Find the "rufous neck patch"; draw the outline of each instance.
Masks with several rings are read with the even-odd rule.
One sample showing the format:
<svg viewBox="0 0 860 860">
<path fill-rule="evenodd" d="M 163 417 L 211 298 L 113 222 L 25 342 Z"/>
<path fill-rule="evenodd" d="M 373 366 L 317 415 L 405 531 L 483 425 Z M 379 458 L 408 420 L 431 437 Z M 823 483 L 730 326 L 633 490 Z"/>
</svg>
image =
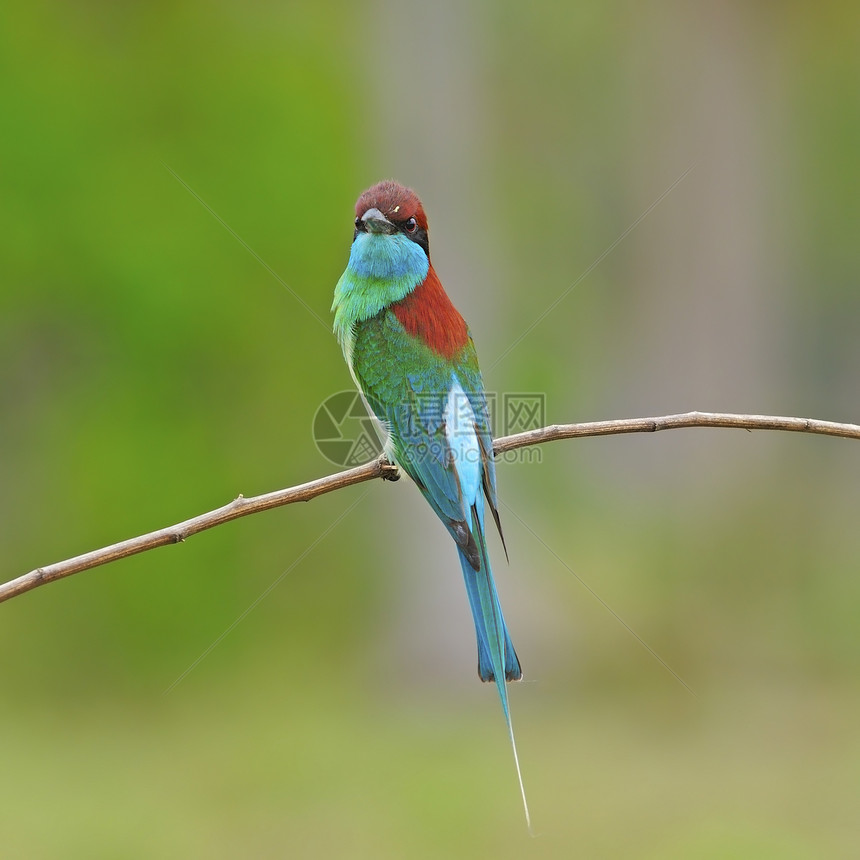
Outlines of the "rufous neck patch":
<svg viewBox="0 0 860 860">
<path fill-rule="evenodd" d="M 431 264 L 425 280 L 404 298 L 391 306 L 398 320 L 409 334 L 420 339 L 431 349 L 449 360 L 468 343 L 469 337 L 467 325 L 445 292 Z"/>
</svg>

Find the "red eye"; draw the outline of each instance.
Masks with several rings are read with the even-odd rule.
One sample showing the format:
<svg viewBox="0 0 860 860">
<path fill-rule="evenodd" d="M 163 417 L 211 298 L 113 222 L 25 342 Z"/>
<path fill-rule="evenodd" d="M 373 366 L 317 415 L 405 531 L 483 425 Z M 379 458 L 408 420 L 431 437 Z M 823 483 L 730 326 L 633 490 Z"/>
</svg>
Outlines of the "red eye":
<svg viewBox="0 0 860 860">
<path fill-rule="evenodd" d="M 405 222 L 404 227 L 407 233 L 414 233 L 417 228 L 417 220 L 413 217 L 411 217 Z"/>
</svg>

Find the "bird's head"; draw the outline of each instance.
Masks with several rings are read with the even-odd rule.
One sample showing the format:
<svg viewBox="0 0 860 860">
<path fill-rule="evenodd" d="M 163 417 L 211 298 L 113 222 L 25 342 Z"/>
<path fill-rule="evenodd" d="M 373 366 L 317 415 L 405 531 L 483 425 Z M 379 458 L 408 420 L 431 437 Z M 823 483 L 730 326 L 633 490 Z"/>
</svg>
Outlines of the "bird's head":
<svg viewBox="0 0 860 860">
<path fill-rule="evenodd" d="M 401 301 L 425 280 L 430 269 L 426 215 L 416 193 L 393 181 L 383 181 L 363 192 L 356 203 L 355 230 L 347 268 L 336 286 L 333 307 L 335 311 L 335 327 L 342 344 L 350 344 L 353 323 L 375 316 L 382 308 Z"/>
<path fill-rule="evenodd" d="M 380 237 L 391 237 L 400 243 L 402 236 L 421 247 L 429 260 L 428 226 L 427 219 L 422 205 L 414 191 L 392 180 L 387 180 L 378 183 L 365 191 L 359 197 L 355 208 L 356 214 L 354 240 L 362 234 L 368 234 Z"/>
</svg>

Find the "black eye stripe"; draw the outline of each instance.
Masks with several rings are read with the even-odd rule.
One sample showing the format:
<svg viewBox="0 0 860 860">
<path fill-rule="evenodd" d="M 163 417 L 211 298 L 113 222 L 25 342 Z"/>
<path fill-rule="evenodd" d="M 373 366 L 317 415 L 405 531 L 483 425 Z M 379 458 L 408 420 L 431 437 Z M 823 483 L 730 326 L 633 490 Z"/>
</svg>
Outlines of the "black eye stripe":
<svg viewBox="0 0 860 860">
<path fill-rule="evenodd" d="M 389 219 L 401 233 L 405 235 L 412 241 L 419 245 L 429 255 L 429 247 L 426 229 L 420 226 L 414 216 L 407 219 L 398 219 L 391 214 L 387 214 Z M 355 228 L 353 239 L 357 238 L 359 234 L 367 232 L 367 226 L 359 215 L 354 222 Z"/>
</svg>

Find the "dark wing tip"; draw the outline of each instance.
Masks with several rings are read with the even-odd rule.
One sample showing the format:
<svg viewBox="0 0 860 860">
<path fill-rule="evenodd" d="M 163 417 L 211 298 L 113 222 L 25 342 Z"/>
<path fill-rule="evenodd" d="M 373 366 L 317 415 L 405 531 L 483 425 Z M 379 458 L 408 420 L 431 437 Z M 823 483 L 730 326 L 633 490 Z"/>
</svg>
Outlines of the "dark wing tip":
<svg viewBox="0 0 860 860">
<path fill-rule="evenodd" d="M 452 533 L 458 546 L 464 554 L 472 567 L 476 572 L 481 570 L 481 555 L 473 534 L 464 520 L 456 521 L 452 519 L 449 523 Z"/>
<path fill-rule="evenodd" d="M 498 510 L 494 504 L 490 503 L 490 506 L 495 523 L 501 540 L 506 557 L 506 560 L 509 564 L 509 556 L 501 524 L 500 517 Z"/>
</svg>

